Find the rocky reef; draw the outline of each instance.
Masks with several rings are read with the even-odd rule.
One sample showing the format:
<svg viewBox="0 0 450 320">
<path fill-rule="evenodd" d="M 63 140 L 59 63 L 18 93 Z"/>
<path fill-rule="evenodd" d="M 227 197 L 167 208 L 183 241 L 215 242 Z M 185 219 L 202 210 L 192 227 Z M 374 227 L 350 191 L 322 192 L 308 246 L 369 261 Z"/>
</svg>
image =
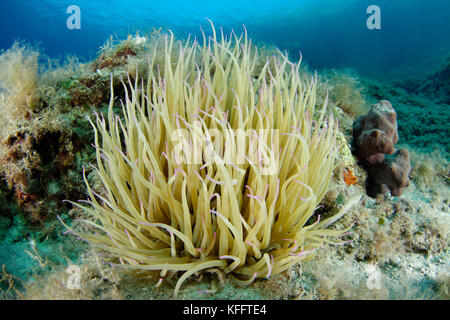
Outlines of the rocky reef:
<svg viewBox="0 0 450 320">
<path fill-rule="evenodd" d="M 270 279 L 262 279 L 245 288 L 233 285 L 216 269 L 190 277 L 179 297 L 184 299 L 449 299 L 448 249 L 450 178 L 450 166 L 444 150 L 448 136 L 448 108 L 437 98 L 433 101 L 408 91 L 414 84 L 401 86 L 364 78 L 344 70 L 333 70 L 319 73 L 317 105 L 322 105 L 330 91 L 328 111 L 339 119 L 339 131 L 336 141 L 339 151 L 339 159 L 330 182 L 330 187 L 309 223 L 331 216 L 351 197 L 358 195 L 362 198 L 336 225 L 337 229 L 354 226 L 343 238 L 340 246 L 326 245 L 313 260 L 302 263 Z M 125 98 L 122 81 L 148 72 L 147 53 L 163 35 L 158 32 L 142 37 L 131 37 L 122 41 L 108 41 L 95 61 L 83 63 L 72 60 L 63 65 L 40 71 L 36 50 L 21 45 L 2 53 L 4 64 L 0 64 L 0 79 L 16 79 L 2 87 L 0 140 L 0 297 L 7 299 L 170 299 L 179 274 L 169 272 L 161 284 L 159 273 L 142 274 L 130 273 L 103 262 L 103 254 L 81 240 L 64 234 L 65 230 L 57 217 L 70 226 L 87 232 L 92 231 L 78 223 L 78 219 L 91 219 L 82 212 L 65 201 L 85 199 L 87 194 L 83 179 L 83 169 L 92 188 L 101 195 L 103 191 L 92 166 L 96 161 L 92 130 L 87 118 L 95 112 L 106 113 L 109 100 L 111 79 L 117 101 L 113 111 L 121 113 L 120 101 Z M 66 290 L 67 275 L 66 268 L 70 265 L 78 265 L 82 273 L 80 290 Z M 436 73 L 441 79 L 432 85 L 440 90 L 421 88 L 432 95 L 444 95 L 444 68 Z M 155 56 L 156 63 L 163 65 L 164 51 Z M 300 71 L 306 76 L 314 74 L 303 67 Z M 26 88 L 17 95 L 17 87 Z M 350 151 L 352 138 L 354 154 Z"/>
</svg>

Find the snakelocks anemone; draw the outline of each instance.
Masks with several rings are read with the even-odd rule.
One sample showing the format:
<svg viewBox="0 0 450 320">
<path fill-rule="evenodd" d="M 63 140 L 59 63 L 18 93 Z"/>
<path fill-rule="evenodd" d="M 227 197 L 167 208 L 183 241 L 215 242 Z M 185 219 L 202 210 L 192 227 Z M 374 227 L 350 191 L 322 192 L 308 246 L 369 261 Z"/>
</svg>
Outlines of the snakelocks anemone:
<svg viewBox="0 0 450 320">
<path fill-rule="evenodd" d="M 175 288 L 175 296 L 184 280 L 195 273 L 213 268 L 219 269 L 239 284 L 246 285 L 258 278 L 265 278 L 288 269 L 292 265 L 313 256 L 316 249 L 326 243 L 339 243 L 336 238 L 348 230 L 332 230 L 327 227 L 341 217 L 356 200 L 351 200 L 333 216 L 323 220 L 312 215 L 327 191 L 335 164 L 337 124 L 333 117 L 327 115 L 326 103 L 316 108 L 316 77 L 301 77 L 300 63 L 291 63 L 286 55 L 271 56 L 262 67 L 258 67 L 259 53 L 245 33 L 239 37 L 232 33 L 230 37 L 217 36 L 213 26 L 213 36 L 203 38 L 203 46 L 195 42 L 176 43 L 171 36 L 164 36 L 149 57 L 149 72 L 146 79 L 129 80 L 124 84 L 125 98 L 122 104 L 123 115 L 113 112 L 114 96 L 112 91 L 108 116 L 97 115 L 94 127 L 97 158 L 96 170 L 102 182 L 103 194 L 97 194 L 86 182 L 90 199 L 86 204 L 72 203 L 94 216 L 94 221 L 85 221 L 99 232 L 72 232 L 107 251 L 120 267 L 143 270 L 159 270 L 163 276 L 169 271 L 184 271 Z M 155 63 L 159 46 L 164 47 L 164 59 L 161 64 Z"/>
</svg>

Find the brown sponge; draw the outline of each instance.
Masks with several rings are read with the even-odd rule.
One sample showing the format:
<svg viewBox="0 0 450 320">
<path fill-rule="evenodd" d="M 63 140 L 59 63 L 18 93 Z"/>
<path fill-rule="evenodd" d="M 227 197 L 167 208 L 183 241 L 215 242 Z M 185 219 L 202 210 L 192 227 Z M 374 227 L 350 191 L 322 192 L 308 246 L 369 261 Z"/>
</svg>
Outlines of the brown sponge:
<svg viewBox="0 0 450 320">
<path fill-rule="evenodd" d="M 386 186 L 393 196 L 399 196 L 409 184 L 410 161 L 409 152 L 405 149 L 400 149 L 396 151 L 394 147 L 398 140 L 397 125 L 397 115 L 390 102 L 383 100 L 371 106 L 368 113 L 358 118 L 353 124 L 353 138 L 354 152 L 363 168 L 368 172 L 369 176 L 367 183 L 367 193 L 371 196 L 375 196 L 386 191 Z"/>
</svg>

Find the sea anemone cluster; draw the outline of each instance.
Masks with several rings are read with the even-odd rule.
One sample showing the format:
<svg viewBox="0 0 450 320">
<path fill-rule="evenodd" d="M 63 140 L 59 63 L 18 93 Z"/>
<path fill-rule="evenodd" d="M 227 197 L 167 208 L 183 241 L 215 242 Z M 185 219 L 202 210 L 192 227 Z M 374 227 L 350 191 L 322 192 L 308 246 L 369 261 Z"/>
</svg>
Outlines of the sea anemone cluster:
<svg viewBox="0 0 450 320">
<path fill-rule="evenodd" d="M 96 171 L 102 182 L 103 191 L 98 193 L 90 186 L 85 176 L 90 200 L 74 204 L 94 217 L 85 221 L 95 232 L 84 232 L 69 228 L 71 232 L 106 251 L 114 264 L 124 268 L 145 271 L 160 270 L 162 278 L 169 271 L 184 271 L 175 288 L 175 296 L 184 281 L 195 273 L 213 268 L 221 270 L 231 279 L 242 285 L 282 272 L 300 261 L 311 258 L 317 249 L 327 243 L 340 243 L 338 237 L 348 230 L 334 230 L 327 227 L 343 215 L 357 199 L 352 199 L 334 215 L 325 219 L 315 215 L 315 210 L 327 191 L 335 164 L 337 124 L 332 115 L 327 116 L 327 102 L 316 108 L 316 77 L 301 75 L 300 62 L 292 63 L 285 54 L 269 57 L 261 68 L 257 68 L 261 55 L 245 34 L 217 37 L 214 27 L 212 37 L 203 36 L 203 46 L 196 41 L 176 42 L 171 35 L 162 36 L 159 43 L 149 55 L 148 77 L 124 81 L 125 98 L 121 103 L 122 113 L 116 111 L 117 102 L 112 90 L 108 115 L 97 114 L 93 122 L 97 162 Z M 154 63 L 162 46 L 164 53 L 164 64 Z"/>
</svg>

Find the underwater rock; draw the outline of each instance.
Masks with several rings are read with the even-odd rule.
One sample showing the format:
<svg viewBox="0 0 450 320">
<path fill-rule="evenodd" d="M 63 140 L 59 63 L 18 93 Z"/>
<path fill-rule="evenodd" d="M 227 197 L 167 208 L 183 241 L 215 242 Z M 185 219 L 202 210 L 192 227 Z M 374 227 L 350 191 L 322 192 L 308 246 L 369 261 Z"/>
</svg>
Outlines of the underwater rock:
<svg viewBox="0 0 450 320">
<path fill-rule="evenodd" d="M 368 195 L 374 197 L 381 193 L 385 192 L 387 187 L 393 196 L 398 196 L 402 194 L 404 189 L 409 185 L 410 159 L 409 152 L 405 149 L 399 149 L 396 151 L 394 147 L 398 140 L 397 123 L 397 115 L 390 102 L 385 99 L 371 106 L 368 113 L 358 118 L 353 124 L 353 138 L 354 152 L 363 168 L 367 171 L 369 175 L 366 188 Z"/>
<path fill-rule="evenodd" d="M 105 52 L 100 55 L 94 62 L 92 66 L 94 70 L 108 68 L 113 68 L 119 66 L 125 65 L 129 56 L 136 56 L 137 54 L 136 50 L 131 47 L 126 41 L 124 46 L 119 48 L 115 53 L 111 54 Z"/>
<path fill-rule="evenodd" d="M 431 100 L 438 104 L 450 105 L 450 82 L 447 80 L 450 79 L 450 56 L 448 56 L 445 61 L 430 74 L 425 77 L 413 77 L 392 82 L 394 85 L 405 90 L 410 94 L 421 96 Z"/>
</svg>

